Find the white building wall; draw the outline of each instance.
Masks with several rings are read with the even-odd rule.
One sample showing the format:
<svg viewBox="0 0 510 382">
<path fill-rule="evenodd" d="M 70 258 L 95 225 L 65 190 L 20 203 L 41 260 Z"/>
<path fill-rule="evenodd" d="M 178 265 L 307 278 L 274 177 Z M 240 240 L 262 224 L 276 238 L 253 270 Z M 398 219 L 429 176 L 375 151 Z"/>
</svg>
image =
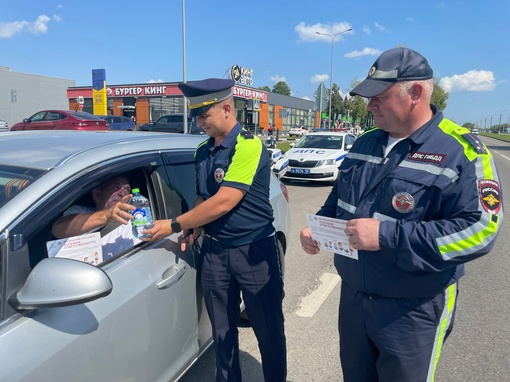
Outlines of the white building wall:
<svg viewBox="0 0 510 382">
<path fill-rule="evenodd" d="M 67 88 L 75 86 L 75 80 L 64 79 L 37 75 L 14 72 L 7 67 L 0 66 L 0 119 L 6 120 L 10 126 L 29 117 L 40 110 L 49 109 L 56 109 L 69 110 L 69 103 L 67 97 Z M 16 91 L 16 100 L 12 103 L 11 91 Z"/>
</svg>

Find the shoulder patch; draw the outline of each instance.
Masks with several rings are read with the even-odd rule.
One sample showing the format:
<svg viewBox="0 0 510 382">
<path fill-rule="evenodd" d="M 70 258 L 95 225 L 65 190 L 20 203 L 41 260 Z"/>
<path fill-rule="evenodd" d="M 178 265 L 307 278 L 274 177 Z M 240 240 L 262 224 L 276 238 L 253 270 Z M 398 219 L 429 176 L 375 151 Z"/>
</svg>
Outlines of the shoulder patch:
<svg viewBox="0 0 510 382">
<path fill-rule="evenodd" d="M 241 135 L 246 139 L 253 139 L 254 137 L 252 133 L 248 131 L 243 129 L 240 134 Z"/>
<path fill-rule="evenodd" d="M 466 133 L 461 135 L 466 141 L 470 143 L 473 148 L 475 148 L 476 152 L 479 154 L 487 154 L 488 152 L 487 148 L 485 146 L 481 141 L 479 137 L 470 133 Z"/>
<path fill-rule="evenodd" d="M 499 212 L 501 205 L 501 201 L 500 188 L 499 183 L 493 180 L 487 179 L 483 179 L 478 181 L 478 186 L 480 202 L 483 207 L 488 213 L 495 214 Z"/>
</svg>

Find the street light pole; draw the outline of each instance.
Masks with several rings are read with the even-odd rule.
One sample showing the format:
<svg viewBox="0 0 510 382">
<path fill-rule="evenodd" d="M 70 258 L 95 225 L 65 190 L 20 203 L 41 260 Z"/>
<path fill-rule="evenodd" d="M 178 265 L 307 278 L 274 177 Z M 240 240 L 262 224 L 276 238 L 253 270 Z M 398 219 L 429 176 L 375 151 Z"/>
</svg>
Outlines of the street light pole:
<svg viewBox="0 0 510 382">
<path fill-rule="evenodd" d="M 334 35 L 323 33 L 316 31 L 316 34 L 323 35 L 327 36 L 331 38 L 331 54 L 330 75 L 330 79 L 329 100 L 329 120 L 328 127 L 331 131 L 331 126 L 332 98 L 332 85 L 333 63 L 333 55 L 334 41 L 335 37 L 339 35 L 347 32 L 352 30 L 352 28 L 348 28 L 350 29 L 345 30 Z"/>
<path fill-rule="evenodd" d="M 185 30 L 186 32 L 185 19 L 185 0 L 182 0 L 182 41 L 183 75 L 183 82 L 186 83 L 186 37 Z M 183 131 L 185 134 L 188 133 L 189 128 L 188 124 L 188 120 L 187 113 L 188 115 L 187 104 L 187 99 L 183 94 L 183 120 L 184 124 L 183 127 Z"/>
</svg>

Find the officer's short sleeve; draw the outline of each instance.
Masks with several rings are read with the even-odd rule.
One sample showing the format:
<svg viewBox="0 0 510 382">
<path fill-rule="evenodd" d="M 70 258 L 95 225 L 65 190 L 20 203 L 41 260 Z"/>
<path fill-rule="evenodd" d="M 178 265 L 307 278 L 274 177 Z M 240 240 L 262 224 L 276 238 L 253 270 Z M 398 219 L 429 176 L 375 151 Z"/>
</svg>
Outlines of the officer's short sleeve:
<svg viewBox="0 0 510 382">
<path fill-rule="evenodd" d="M 254 137 L 251 139 L 246 139 L 240 134 L 237 139 L 237 142 L 234 154 L 230 165 L 223 181 L 223 185 L 225 185 L 248 190 L 253 182 L 255 175 L 260 164 L 262 151 L 262 143 L 258 137 Z"/>
</svg>

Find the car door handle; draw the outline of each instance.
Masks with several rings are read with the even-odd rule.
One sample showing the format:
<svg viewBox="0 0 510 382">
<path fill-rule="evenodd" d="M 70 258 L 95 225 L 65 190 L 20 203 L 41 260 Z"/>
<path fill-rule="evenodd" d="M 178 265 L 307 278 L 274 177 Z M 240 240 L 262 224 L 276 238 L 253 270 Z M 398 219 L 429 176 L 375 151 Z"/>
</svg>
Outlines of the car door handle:
<svg viewBox="0 0 510 382">
<path fill-rule="evenodd" d="M 183 276 L 187 269 L 187 266 L 185 265 L 181 267 L 174 265 L 163 272 L 162 278 L 158 281 L 156 285 L 158 289 L 164 289 L 169 287 L 173 285 Z"/>
</svg>

